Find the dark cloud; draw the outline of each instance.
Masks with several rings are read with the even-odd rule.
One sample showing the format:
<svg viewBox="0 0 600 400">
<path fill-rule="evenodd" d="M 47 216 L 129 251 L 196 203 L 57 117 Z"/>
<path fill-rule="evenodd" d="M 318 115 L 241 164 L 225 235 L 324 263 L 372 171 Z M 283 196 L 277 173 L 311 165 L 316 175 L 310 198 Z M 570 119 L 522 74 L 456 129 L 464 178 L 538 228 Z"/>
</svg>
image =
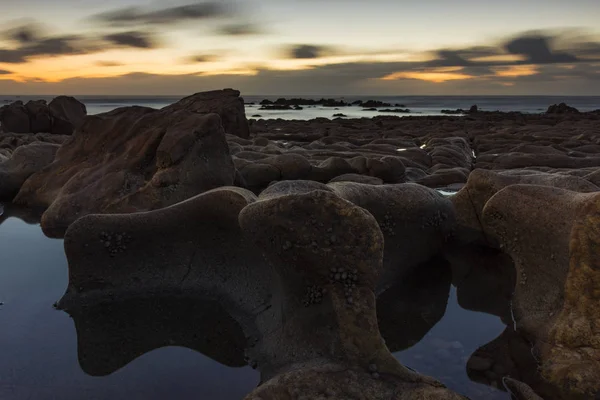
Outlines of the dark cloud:
<svg viewBox="0 0 600 400">
<path fill-rule="evenodd" d="M 331 48 L 326 46 L 303 44 L 299 45 L 294 45 L 290 47 L 286 51 L 288 58 L 303 59 L 313 59 L 325 56 L 333 53 Z"/>
<path fill-rule="evenodd" d="M 132 31 L 126 32 L 116 33 L 104 36 L 104 40 L 105 40 L 119 46 L 125 46 L 130 47 L 147 49 L 156 47 L 156 43 L 149 33 L 145 32 Z"/>
<path fill-rule="evenodd" d="M 125 8 L 92 16 L 93 20 L 106 24 L 114 26 L 141 25 L 158 25 L 175 24 L 186 21 L 195 20 L 216 18 L 229 15 L 229 7 L 221 2 L 197 2 L 191 4 L 155 10 L 148 10 L 138 7 L 133 7 Z"/>
<path fill-rule="evenodd" d="M 27 44 L 32 43 L 42 36 L 40 27 L 35 24 L 27 24 L 6 31 L 3 36 L 10 40 L 23 44 Z"/>
<path fill-rule="evenodd" d="M 46 56 L 56 56 L 65 55 L 84 54 L 92 51 L 91 45 L 86 45 L 80 36 L 71 36 L 53 37 L 35 40 L 15 49 L 0 49 L 0 62 L 9 63 L 21 63 L 30 58 Z"/>
<path fill-rule="evenodd" d="M 198 63 L 202 63 L 218 61 L 219 57 L 219 56 L 212 54 L 197 54 L 199 55 L 194 55 L 184 58 L 182 62 L 190 64 Z"/>
<path fill-rule="evenodd" d="M 244 36 L 255 35 L 264 33 L 259 26 L 249 23 L 241 23 L 235 24 L 226 25 L 218 29 L 217 32 L 222 35 L 239 36 Z"/>
<path fill-rule="evenodd" d="M 3 75 L 12 74 L 12 71 L 11 71 L 0 69 L 0 75 Z"/>
<path fill-rule="evenodd" d="M 526 57 L 528 63 L 537 64 L 567 63 L 576 62 L 579 60 L 574 55 L 564 52 L 559 52 L 551 50 L 551 45 L 552 37 L 543 35 L 533 35 L 535 34 L 515 38 L 506 43 L 504 47 L 509 53 Z"/>
<path fill-rule="evenodd" d="M 94 64 L 97 66 L 106 67 L 113 67 L 122 66 L 123 64 L 118 62 L 110 61 L 98 61 Z"/>
</svg>

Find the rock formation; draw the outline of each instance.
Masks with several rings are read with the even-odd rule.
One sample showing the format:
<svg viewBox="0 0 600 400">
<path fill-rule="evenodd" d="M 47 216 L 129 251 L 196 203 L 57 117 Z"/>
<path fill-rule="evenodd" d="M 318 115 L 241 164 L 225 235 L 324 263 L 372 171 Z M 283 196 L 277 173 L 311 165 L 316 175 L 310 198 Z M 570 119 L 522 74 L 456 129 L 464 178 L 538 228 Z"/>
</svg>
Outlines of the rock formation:
<svg viewBox="0 0 600 400">
<path fill-rule="evenodd" d="M 161 208 L 181 201 L 208 190 L 233 183 L 234 171 L 220 118 L 217 114 L 202 115 L 186 110 L 156 110 L 140 107 L 129 107 L 115 110 L 108 113 L 87 117 L 80 129 L 59 150 L 53 163 L 30 177 L 25 183 L 15 199 L 16 203 L 33 207 L 47 208 L 42 219 L 42 226 L 48 231 L 64 231 L 69 224 L 78 218 L 90 213 L 133 212 Z"/>
<path fill-rule="evenodd" d="M 87 113 L 85 105 L 72 97 L 63 96 L 59 96 L 47 104 L 45 100 L 32 100 L 25 104 L 20 101 L 18 101 L 0 108 L 0 125 L 3 132 L 22 133 L 49 133 L 63 135 L 68 135 L 72 134 L 74 130 L 80 126 Z"/>
</svg>

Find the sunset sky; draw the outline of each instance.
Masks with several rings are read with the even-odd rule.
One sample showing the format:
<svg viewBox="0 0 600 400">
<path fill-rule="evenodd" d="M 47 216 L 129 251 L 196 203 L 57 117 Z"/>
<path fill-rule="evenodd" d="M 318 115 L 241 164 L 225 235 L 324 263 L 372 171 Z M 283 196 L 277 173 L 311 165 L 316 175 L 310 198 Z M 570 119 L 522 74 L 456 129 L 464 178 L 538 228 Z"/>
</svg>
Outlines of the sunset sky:
<svg viewBox="0 0 600 400">
<path fill-rule="evenodd" d="M 371 94 L 394 95 L 427 94 L 533 94 L 600 95 L 600 0 L 506 0 L 502 1 L 472 0 L 244 0 L 215 2 L 184 0 L 0 0 L 0 94 L 181 95 L 204 90 L 234 87 L 246 94 L 294 94 L 301 95 Z"/>
</svg>

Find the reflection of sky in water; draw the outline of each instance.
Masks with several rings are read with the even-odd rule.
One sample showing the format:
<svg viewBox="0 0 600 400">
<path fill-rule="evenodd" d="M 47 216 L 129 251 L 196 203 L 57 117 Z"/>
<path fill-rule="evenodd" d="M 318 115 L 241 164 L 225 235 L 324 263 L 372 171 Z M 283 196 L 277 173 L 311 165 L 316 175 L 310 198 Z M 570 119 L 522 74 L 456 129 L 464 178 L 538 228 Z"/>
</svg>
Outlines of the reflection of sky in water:
<svg viewBox="0 0 600 400">
<path fill-rule="evenodd" d="M 93 377 L 84 373 L 78 364 L 77 337 L 73 321 L 66 313 L 54 310 L 51 305 L 62 296 L 67 284 L 67 266 L 62 241 L 46 238 L 38 225 L 29 225 L 16 218 L 9 218 L 0 224 L 0 252 L 2 258 L 0 272 L 0 314 L 0 399 L 107 399 L 116 398 L 139 399 L 197 399 L 201 398 L 240 399 L 258 384 L 258 373 L 248 368 L 229 368 L 191 349 L 171 347 L 158 349 L 145 354 L 107 377 Z M 396 355 L 401 362 L 419 372 L 439 379 L 450 388 L 472 398 L 507 399 L 507 394 L 470 381 L 466 373 L 466 360 L 477 348 L 493 340 L 505 329 L 498 317 L 464 310 L 457 304 L 456 290 L 452 288 L 445 315 L 433 328 L 420 343 Z"/>
<path fill-rule="evenodd" d="M 0 301 L 5 303 L 0 309 L 0 399 L 111 399 L 115 398 L 138 399 L 240 399 L 258 384 L 258 373 L 248 368 L 238 369 L 225 366 L 193 350 L 173 347 L 157 349 L 138 358 L 120 370 L 106 377 L 93 377 L 85 374 L 78 365 L 77 350 L 77 336 L 73 322 L 67 314 L 53 309 L 51 305 L 62 296 L 67 284 L 67 264 L 63 249 L 62 240 L 49 239 L 43 235 L 38 225 L 29 225 L 17 218 L 9 218 L 0 224 Z"/>
<path fill-rule="evenodd" d="M 420 373 L 437 378 L 450 388 L 473 399 L 509 399 L 509 394 L 471 381 L 467 375 L 466 364 L 469 357 L 480 347 L 492 341 L 504 331 L 505 326 L 497 316 L 465 310 L 458 305 L 456 294 L 456 288 L 452 287 L 444 317 L 434 326 L 418 344 L 404 351 L 395 353 L 396 358 L 406 365 Z"/>
</svg>

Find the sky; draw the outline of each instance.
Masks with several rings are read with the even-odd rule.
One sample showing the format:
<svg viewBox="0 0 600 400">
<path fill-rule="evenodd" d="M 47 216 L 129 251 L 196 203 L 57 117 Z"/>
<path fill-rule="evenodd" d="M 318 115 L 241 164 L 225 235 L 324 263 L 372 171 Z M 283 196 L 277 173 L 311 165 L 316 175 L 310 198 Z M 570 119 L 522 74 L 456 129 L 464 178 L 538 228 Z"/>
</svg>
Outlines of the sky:
<svg viewBox="0 0 600 400">
<path fill-rule="evenodd" d="M 200 91 L 233 87 L 245 94 L 352 95 L 600 95 L 600 0 L 451 0 L 202 0 L 0 0 L 0 94 L 143 95 L 184 95 Z"/>
</svg>

